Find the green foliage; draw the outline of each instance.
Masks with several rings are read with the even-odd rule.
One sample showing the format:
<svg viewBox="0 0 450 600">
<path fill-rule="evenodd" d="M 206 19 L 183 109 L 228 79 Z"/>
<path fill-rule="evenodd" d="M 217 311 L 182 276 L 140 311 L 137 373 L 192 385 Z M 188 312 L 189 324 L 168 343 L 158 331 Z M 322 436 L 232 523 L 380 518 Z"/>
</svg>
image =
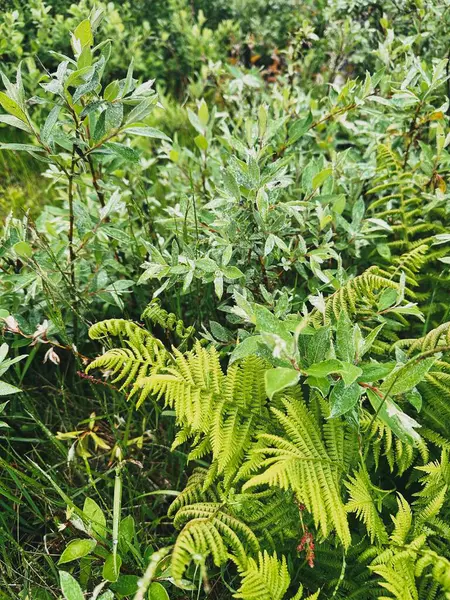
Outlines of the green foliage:
<svg viewBox="0 0 450 600">
<path fill-rule="evenodd" d="M 308 1 L 177 0 L 121 3 L 11 0 L 1 3 L 0 48 L 3 87 L 0 91 L 0 213 L 13 209 L 0 230 L 0 394 L 11 394 L 0 407 L 0 597 L 45 600 L 59 596 L 68 600 L 223 599 L 450 599 L 450 438 L 449 213 L 448 52 L 449 10 L 445 1 L 404 2 L 352 0 Z"/>
</svg>

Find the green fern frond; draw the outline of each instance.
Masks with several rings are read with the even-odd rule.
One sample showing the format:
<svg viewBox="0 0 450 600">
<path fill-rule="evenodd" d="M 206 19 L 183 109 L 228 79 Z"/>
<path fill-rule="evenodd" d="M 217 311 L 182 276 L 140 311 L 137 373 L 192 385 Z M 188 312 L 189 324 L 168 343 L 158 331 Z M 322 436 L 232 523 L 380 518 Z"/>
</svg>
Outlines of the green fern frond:
<svg viewBox="0 0 450 600">
<path fill-rule="evenodd" d="M 371 267 L 360 275 L 353 278 L 348 281 L 338 290 L 326 299 L 325 304 L 325 314 L 322 316 L 320 312 L 316 309 L 311 313 L 311 318 L 314 323 L 319 323 L 323 320 L 325 324 L 329 324 L 338 319 L 342 311 L 351 316 L 358 314 L 358 316 L 373 315 L 373 307 L 376 307 L 378 298 L 383 291 L 387 289 L 399 290 L 400 286 L 398 282 L 381 274 L 379 269 L 375 267 Z"/>
<path fill-rule="evenodd" d="M 414 575 L 414 562 L 406 560 L 398 561 L 394 564 L 383 564 L 370 567 L 373 572 L 382 578 L 379 585 L 388 591 L 392 595 L 388 596 L 378 596 L 379 600 L 392 600 L 393 597 L 397 600 L 420 600 L 418 593 Z"/>
<path fill-rule="evenodd" d="M 212 502 L 220 502 L 220 495 L 214 486 L 205 486 L 205 482 L 208 474 L 208 469 L 197 467 L 190 476 L 186 486 L 169 507 L 168 516 L 172 517 L 177 511 L 186 506 L 200 502 L 205 499 Z"/>
<path fill-rule="evenodd" d="M 390 537 L 393 543 L 399 546 L 406 544 L 408 535 L 410 534 L 413 522 L 411 507 L 402 495 L 398 494 L 397 500 L 398 510 L 396 516 L 392 518 L 394 525 L 394 529 Z"/>
<path fill-rule="evenodd" d="M 152 300 L 148 306 L 145 309 L 141 316 L 142 319 L 146 319 L 160 326 L 163 330 L 167 330 L 175 333 L 180 339 L 184 340 L 192 336 L 195 330 L 193 326 L 186 327 L 181 319 L 178 319 L 174 313 L 168 313 L 165 309 L 161 308 L 161 303 L 159 298 L 157 298 Z"/>
<path fill-rule="evenodd" d="M 107 339 L 118 336 L 123 339 L 128 348 L 113 348 L 95 359 L 87 368 L 87 372 L 97 369 L 110 373 L 113 377 L 113 382 L 122 382 L 121 389 L 124 389 L 136 381 L 160 370 L 165 367 L 170 358 L 168 353 L 161 342 L 147 331 L 132 322 L 116 319 L 97 323 L 90 330 L 90 336 L 94 339 Z"/>
<path fill-rule="evenodd" d="M 270 555 L 266 551 L 259 553 L 256 559 L 249 558 L 245 569 L 241 573 L 242 580 L 238 592 L 233 595 L 234 598 L 239 598 L 243 600 L 282 600 L 290 584 L 290 578 L 285 557 L 278 559 L 277 554 Z"/>
<path fill-rule="evenodd" d="M 399 340 L 395 345 L 399 347 L 408 349 L 408 353 L 412 354 L 415 352 L 426 352 L 441 347 L 445 348 L 450 347 L 450 322 L 445 322 L 438 326 L 423 337 L 411 339 Z"/>
<path fill-rule="evenodd" d="M 205 348 L 197 342 L 192 351 L 183 354 L 174 349 L 174 361 L 167 368 L 147 377 L 137 378 L 131 394 L 139 393 L 138 406 L 142 403 L 149 394 L 164 399 L 166 405 L 175 410 L 177 424 L 182 428 L 183 433 L 181 441 L 194 437 L 190 459 L 198 458 L 211 452 L 217 473 L 225 476 L 226 482 L 230 482 L 241 464 L 248 449 L 268 417 L 267 400 L 264 383 L 264 374 L 267 364 L 258 357 L 250 356 L 232 365 L 225 375 L 221 368 L 217 351 L 213 347 Z"/>
<path fill-rule="evenodd" d="M 421 507 L 421 513 L 418 518 L 424 522 L 437 516 L 441 509 L 448 495 L 447 493 L 450 488 L 450 464 L 448 456 L 448 450 L 442 450 L 440 461 L 431 462 L 423 466 L 415 467 L 426 474 L 419 480 L 423 487 L 416 495 L 419 499 L 418 502 Z"/>
<path fill-rule="evenodd" d="M 346 507 L 347 512 L 355 512 L 358 519 L 362 520 L 367 529 L 372 543 L 376 539 L 381 543 L 387 542 L 387 532 L 376 505 L 381 503 L 382 498 L 387 492 L 374 487 L 365 468 L 360 468 L 345 484 L 349 492 L 350 497 Z"/>
<path fill-rule="evenodd" d="M 220 502 L 201 502 L 181 507 L 177 512 L 174 519 L 175 528 L 182 528 L 177 538 L 172 555 L 172 575 L 176 581 L 180 581 L 188 565 L 193 561 L 199 564 L 204 564 L 207 558 L 211 556 L 215 565 L 220 566 L 228 561 L 230 552 L 232 553 L 236 562 L 241 569 L 245 569 L 248 561 L 248 556 L 257 553 L 260 547 L 259 542 L 253 531 L 246 524 L 227 512 L 226 506 Z"/>
<path fill-rule="evenodd" d="M 313 517 L 316 526 L 320 528 L 325 538 L 331 529 L 335 529 L 342 543 L 347 547 L 350 543 L 350 534 L 345 509 L 341 498 L 340 485 L 342 476 L 343 456 L 338 460 L 330 457 L 321 431 L 316 421 L 302 401 L 284 400 L 285 413 L 277 409 L 272 409 L 285 433 L 284 437 L 268 434 L 261 434 L 260 439 L 266 445 L 253 451 L 261 456 L 259 468 L 264 472 L 254 476 L 243 485 L 243 490 L 262 485 L 276 486 L 285 489 L 292 489 L 300 502 L 304 504 Z"/>
<path fill-rule="evenodd" d="M 419 454 L 423 462 L 427 462 L 429 455 L 429 451 L 425 440 L 421 438 L 417 440 L 415 446 L 402 441 L 394 435 L 390 427 L 388 426 L 378 418 L 374 420 L 372 415 L 364 411 L 361 415 L 360 420 L 361 429 L 368 440 L 370 440 L 370 446 L 375 462 L 376 469 L 380 464 L 380 458 L 385 456 L 391 472 L 395 470 L 401 475 L 411 467 Z"/>
</svg>

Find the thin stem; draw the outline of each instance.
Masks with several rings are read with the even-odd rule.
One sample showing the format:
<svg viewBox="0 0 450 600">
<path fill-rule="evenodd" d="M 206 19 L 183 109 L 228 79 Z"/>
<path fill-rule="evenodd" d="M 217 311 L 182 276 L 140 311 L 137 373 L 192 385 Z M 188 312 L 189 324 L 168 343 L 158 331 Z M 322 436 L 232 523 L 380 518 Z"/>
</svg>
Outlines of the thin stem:
<svg viewBox="0 0 450 600">
<path fill-rule="evenodd" d="M 87 154 L 87 158 L 92 178 L 93 185 L 97 195 L 99 201 L 102 208 L 105 206 L 105 198 L 104 193 L 100 187 L 98 183 L 97 173 L 96 173 L 91 154 Z"/>
<path fill-rule="evenodd" d="M 69 257 L 70 279 L 74 301 L 73 320 L 73 333 L 75 344 L 77 341 L 77 323 L 78 323 L 76 315 L 76 296 L 77 292 L 76 287 L 75 264 L 74 237 L 74 193 L 75 159 L 75 145 L 73 145 L 71 163 L 68 181 L 68 192 L 69 214 Z"/>
</svg>

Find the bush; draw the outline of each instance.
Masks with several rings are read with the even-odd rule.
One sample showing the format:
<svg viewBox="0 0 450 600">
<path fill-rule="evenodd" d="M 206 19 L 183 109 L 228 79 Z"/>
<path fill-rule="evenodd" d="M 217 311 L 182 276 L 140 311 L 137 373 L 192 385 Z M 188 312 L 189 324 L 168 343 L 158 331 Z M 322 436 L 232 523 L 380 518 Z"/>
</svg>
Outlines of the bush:
<svg viewBox="0 0 450 600">
<path fill-rule="evenodd" d="M 0 92 L 4 199 L 25 207 L 5 217 L 0 254 L 0 318 L 3 322 L 0 394 L 15 393 L 1 409 L 0 503 L 1 579 L 5 598 L 189 598 L 394 598 L 401 600 L 450 597 L 448 430 L 450 421 L 449 202 L 447 12 L 443 4 L 350 2 L 300 3 L 183 2 L 101 5 L 36 2 L 7 7 L 0 28 L 11 31 L 11 44 L 2 47 L 4 91 Z"/>
</svg>

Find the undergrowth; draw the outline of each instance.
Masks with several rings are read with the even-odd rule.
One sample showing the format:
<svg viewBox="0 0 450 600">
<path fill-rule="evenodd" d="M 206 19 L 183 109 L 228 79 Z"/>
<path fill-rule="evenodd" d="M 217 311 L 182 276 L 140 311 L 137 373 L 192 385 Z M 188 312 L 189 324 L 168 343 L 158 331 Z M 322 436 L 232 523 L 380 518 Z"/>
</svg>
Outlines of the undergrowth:
<svg viewBox="0 0 450 600">
<path fill-rule="evenodd" d="M 271 2 L 189 2 L 97 4 L 7 2 L 1 20 L 0 211 L 5 215 L 0 234 L 0 396 L 0 538 L 0 600 L 228 599 L 261 600 L 365 599 L 438 600 L 450 599 L 450 452 L 449 155 L 448 7 L 445 2 Z"/>
</svg>

